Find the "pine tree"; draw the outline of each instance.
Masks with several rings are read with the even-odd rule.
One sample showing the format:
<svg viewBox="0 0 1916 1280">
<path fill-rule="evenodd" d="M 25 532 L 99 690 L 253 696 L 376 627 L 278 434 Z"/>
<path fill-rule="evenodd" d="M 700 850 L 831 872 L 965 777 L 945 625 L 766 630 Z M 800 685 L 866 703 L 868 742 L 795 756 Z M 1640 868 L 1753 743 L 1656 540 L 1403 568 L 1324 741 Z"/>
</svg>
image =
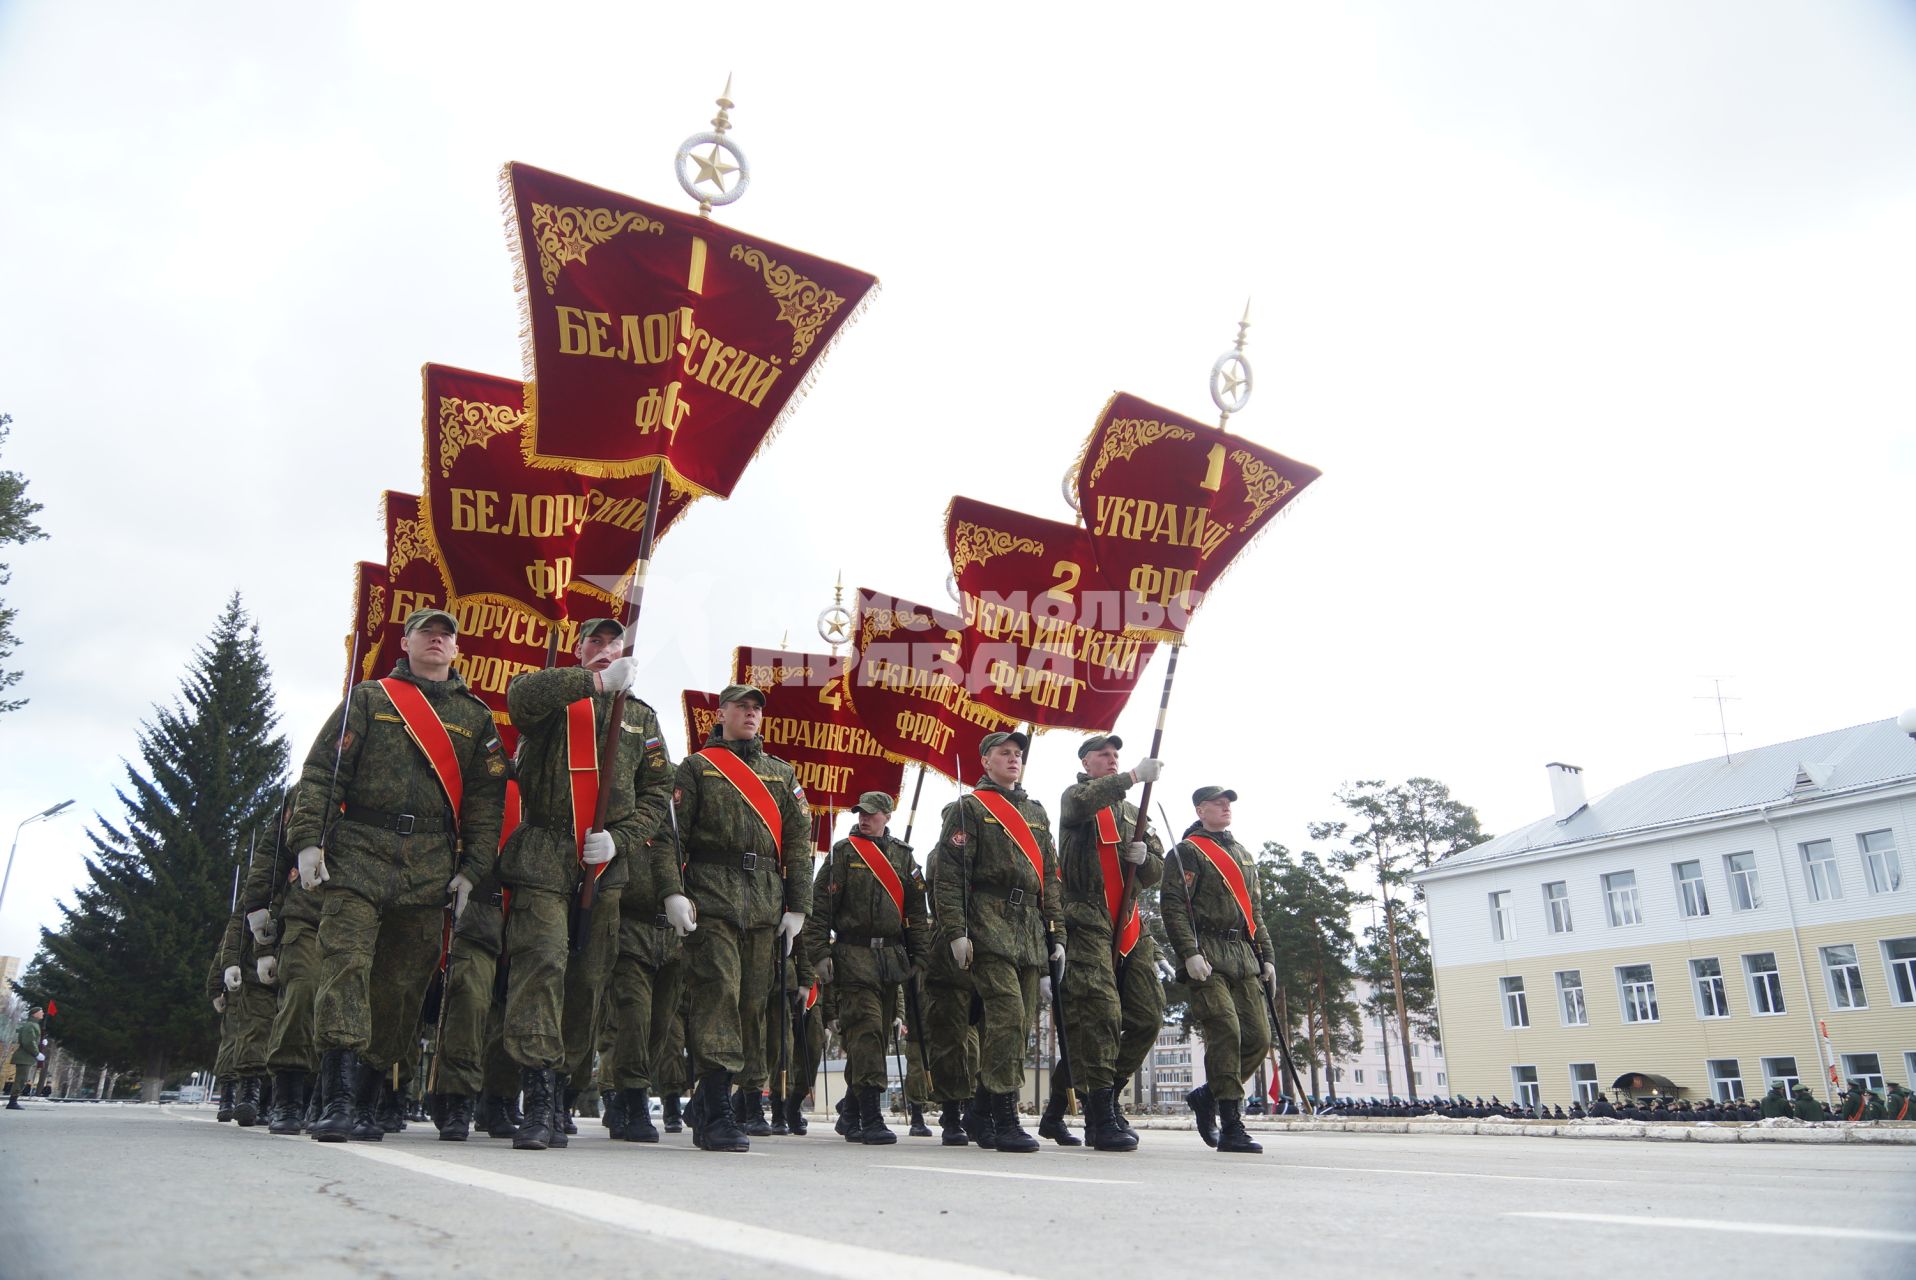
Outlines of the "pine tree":
<svg viewBox="0 0 1916 1280">
<path fill-rule="evenodd" d="M 0 471 L 0 547 L 42 539 L 47 535 L 31 520 L 42 506 L 25 498 L 26 481 L 18 472 Z M 11 628 L 18 611 L 0 603 L 0 664 L 10 657 L 18 642 Z M 21 679 L 21 673 L 0 668 L 0 693 Z M 0 715 L 25 705 L 25 699 L 8 700 L 0 697 Z M 0 414 L 0 446 L 4 446 L 12 420 L 10 415 Z M 0 562 L 0 587 L 10 583 L 10 567 Z"/>
<path fill-rule="evenodd" d="M 209 1062 L 217 1042 L 217 1024 L 204 994 L 206 976 L 228 915 L 236 869 L 246 857 L 249 831 L 269 832 L 289 758 L 286 739 L 275 734 L 278 718 L 257 630 L 236 593 L 186 671 L 179 700 L 143 725 L 137 742 L 144 770 L 126 763 L 128 785 L 117 792 L 126 817 L 117 825 L 96 814 L 97 831 L 89 831 L 88 882 L 80 886 L 59 930 L 42 930 L 42 949 L 20 986 L 36 1000 L 58 1000 L 62 1042 L 79 1057 L 141 1072 L 143 1097 L 154 1101 L 168 1073 Z"/>
<path fill-rule="evenodd" d="M 1283 1034 L 1301 1071 L 1308 1064 L 1311 1095 L 1337 1097 L 1332 1060 L 1354 1050 L 1361 1039 L 1357 1007 L 1352 1000 L 1354 940 L 1348 918 L 1353 906 L 1363 898 L 1327 869 L 1317 854 L 1307 850 L 1297 859 L 1282 844 L 1266 842 L 1259 857 L 1258 888 L 1262 916 L 1270 928 L 1278 985 L 1279 1018 L 1290 1024 Z M 1294 1030 L 1300 1018 L 1305 1030 L 1301 1039 Z M 1323 1074 L 1320 1092 L 1320 1054 Z"/>
</svg>

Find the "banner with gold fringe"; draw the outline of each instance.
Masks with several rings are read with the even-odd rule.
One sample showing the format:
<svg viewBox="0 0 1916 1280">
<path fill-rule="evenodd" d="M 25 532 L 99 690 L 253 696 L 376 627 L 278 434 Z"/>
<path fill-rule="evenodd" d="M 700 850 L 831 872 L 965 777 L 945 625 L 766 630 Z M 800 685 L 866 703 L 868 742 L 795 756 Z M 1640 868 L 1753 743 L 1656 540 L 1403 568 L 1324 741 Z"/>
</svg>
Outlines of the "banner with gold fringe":
<svg viewBox="0 0 1916 1280">
<path fill-rule="evenodd" d="M 345 639 L 347 662 L 345 690 L 349 692 L 352 686 L 373 677 L 376 666 L 381 629 L 384 625 L 389 593 L 386 566 L 377 562 L 363 561 L 355 563 L 353 623 Z"/>
<path fill-rule="evenodd" d="M 524 164 L 507 164 L 501 182 L 516 254 L 527 382 L 521 449 L 530 466 L 598 477 L 628 477 L 663 467 L 673 489 L 728 497 L 751 458 L 791 411 L 833 343 L 878 285 L 870 274 L 743 233 L 708 219 L 647 203 Z"/>
</svg>

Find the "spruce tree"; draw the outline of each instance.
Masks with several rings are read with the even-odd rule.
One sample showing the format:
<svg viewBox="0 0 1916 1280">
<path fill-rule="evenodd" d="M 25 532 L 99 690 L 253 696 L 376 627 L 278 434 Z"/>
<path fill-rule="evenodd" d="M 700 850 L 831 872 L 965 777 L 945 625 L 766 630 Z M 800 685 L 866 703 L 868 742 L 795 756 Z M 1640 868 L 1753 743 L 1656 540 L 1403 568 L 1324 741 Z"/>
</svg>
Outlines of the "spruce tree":
<svg viewBox="0 0 1916 1280">
<path fill-rule="evenodd" d="M 36 999 L 58 1001 L 61 1040 L 84 1059 L 141 1072 L 143 1098 L 154 1101 L 167 1075 L 211 1062 L 218 1025 L 205 993 L 207 974 L 229 913 L 235 870 L 247 857 L 248 833 L 258 831 L 269 851 L 271 825 L 289 758 L 256 628 L 236 592 L 188 667 L 178 700 L 143 724 L 137 742 L 143 767 L 126 762 L 127 785 L 117 792 L 126 815 L 117 824 L 96 813 L 87 876 L 57 931 L 42 929 L 42 950 L 19 987 Z"/>
<path fill-rule="evenodd" d="M 27 481 L 18 472 L 0 471 L 0 547 L 43 539 L 46 535 L 31 518 L 42 508 L 25 497 Z M 12 628 L 18 610 L 0 603 L 0 664 L 10 657 L 18 642 Z M 0 667 L 0 692 L 13 685 L 21 678 L 21 672 Z M 0 414 L 0 446 L 4 446 L 10 430 L 11 415 Z M 26 700 L 0 698 L 0 714 L 20 708 Z M 0 563 L 0 588 L 10 583 L 10 570 L 8 564 Z"/>
</svg>

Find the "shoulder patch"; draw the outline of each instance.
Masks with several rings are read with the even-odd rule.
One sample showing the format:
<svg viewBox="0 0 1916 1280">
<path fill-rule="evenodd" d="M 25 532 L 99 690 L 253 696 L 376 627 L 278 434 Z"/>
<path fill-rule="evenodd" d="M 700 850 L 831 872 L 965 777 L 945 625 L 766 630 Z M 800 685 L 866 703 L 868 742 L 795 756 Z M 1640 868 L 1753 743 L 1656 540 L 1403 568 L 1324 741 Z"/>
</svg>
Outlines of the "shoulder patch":
<svg viewBox="0 0 1916 1280">
<path fill-rule="evenodd" d="M 503 756 L 495 754 L 488 759 L 487 768 L 489 776 L 498 777 L 504 776 L 507 770 L 506 763 Z"/>
</svg>

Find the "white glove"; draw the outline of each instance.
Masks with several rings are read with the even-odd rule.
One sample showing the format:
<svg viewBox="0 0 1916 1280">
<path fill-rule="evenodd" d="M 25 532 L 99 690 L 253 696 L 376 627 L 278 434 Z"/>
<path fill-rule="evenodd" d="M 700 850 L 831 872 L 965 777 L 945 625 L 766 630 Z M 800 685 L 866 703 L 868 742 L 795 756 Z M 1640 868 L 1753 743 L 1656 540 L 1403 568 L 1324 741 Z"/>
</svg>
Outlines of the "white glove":
<svg viewBox="0 0 1916 1280">
<path fill-rule="evenodd" d="M 258 958 L 256 962 L 256 971 L 259 981 L 265 985 L 275 985 L 277 976 L 277 956 L 267 955 Z"/>
<path fill-rule="evenodd" d="M 805 916 L 801 913 L 787 911 L 782 915 L 777 931 L 784 939 L 784 951 L 788 956 L 792 953 L 796 938 L 804 926 Z"/>
<path fill-rule="evenodd" d="M 1124 862 L 1134 866 L 1142 865 L 1146 861 L 1148 852 L 1146 844 L 1142 841 L 1132 841 L 1124 846 L 1122 853 L 1122 858 Z"/>
<path fill-rule="evenodd" d="M 827 1030 L 834 1034 L 838 1033 L 840 1029 L 840 1021 L 836 1016 L 826 1020 L 825 1026 Z"/>
<path fill-rule="evenodd" d="M 973 959 L 973 943 L 968 937 L 961 937 L 951 940 L 950 947 L 955 962 L 961 970 L 969 970 Z"/>
<path fill-rule="evenodd" d="M 1146 758 L 1139 761 L 1132 770 L 1132 775 L 1135 781 L 1142 783 L 1153 783 L 1161 777 L 1163 772 L 1163 762 L 1155 758 Z"/>
<path fill-rule="evenodd" d="M 264 907 L 248 913 L 246 917 L 247 924 L 256 942 L 263 946 L 272 945 L 277 936 L 277 929 L 271 917 L 270 911 Z"/>
<path fill-rule="evenodd" d="M 36 1062 L 46 1062 L 46 1056 L 43 1052 L 36 1056 Z"/>
<path fill-rule="evenodd" d="M 831 983 L 834 969 L 832 960 L 829 956 L 819 960 L 815 966 L 816 980 L 822 985 L 827 985 Z"/>
<path fill-rule="evenodd" d="M 228 991 L 237 991 L 242 985 L 243 976 L 241 968 L 237 965 L 231 965 L 224 970 L 223 977 L 224 985 Z"/>
<path fill-rule="evenodd" d="M 1262 967 L 1261 973 L 1262 983 L 1275 996 L 1277 984 L 1277 973 L 1273 963 L 1267 962 Z"/>
<path fill-rule="evenodd" d="M 298 853 L 298 863 L 301 887 L 308 891 L 313 891 L 330 878 L 325 866 L 323 850 L 317 846 L 311 846 Z"/>
<path fill-rule="evenodd" d="M 682 937 L 697 929 L 697 912 L 695 906 L 687 896 L 680 894 L 674 894 L 665 898 L 662 905 L 669 924 L 674 928 L 678 935 Z"/>
<path fill-rule="evenodd" d="M 1039 983 L 1040 1004 L 1049 1005 L 1052 998 L 1052 983 L 1049 974 L 1040 976 Z"/>
<path fill-rule="evenodd" d="M 626 655 L 614 661 L 598 673 L 602 690 L 610 694 L 630 689 L 636 677 L 636 659 Z"/>
<path fill-rule="evenodd" d="M 1062 968 L 1066 957 L 1065 945 L 1061 943 L 1055 943 L 1049 954 L 1049 962 Z"/>
<path fill-rule="evenodd" d="M 599 866 L 610 861 L 616 852 L 615 844 L 609 832 L 602 830 L 592 830 L 587 833 L 583 841 L 582 860 L 587 866 Z"/>
<path fill-rule="evenodd" d="M 474 886 L 463 873 L 458 873 L 448 882 L 447 889 L 453 900 L 453 908 L 455 925 L 463 914 Z"/>
<path fill-rule="evenodd" d="M 1208 980 L 1213 971 L 1212 965 L 1205 958 L 1202 954 L 1194 954 L 1185 963 L 1186 971 L 1193 980 L 1201 983 Z"/>
<path fill-rule="evenodd" d="M 226 1005 L 226 999 L 224 994 L 220 994 L 213 999 L 212 1003 L 216 1013 L 223 1013 Z"/>
</svg>

